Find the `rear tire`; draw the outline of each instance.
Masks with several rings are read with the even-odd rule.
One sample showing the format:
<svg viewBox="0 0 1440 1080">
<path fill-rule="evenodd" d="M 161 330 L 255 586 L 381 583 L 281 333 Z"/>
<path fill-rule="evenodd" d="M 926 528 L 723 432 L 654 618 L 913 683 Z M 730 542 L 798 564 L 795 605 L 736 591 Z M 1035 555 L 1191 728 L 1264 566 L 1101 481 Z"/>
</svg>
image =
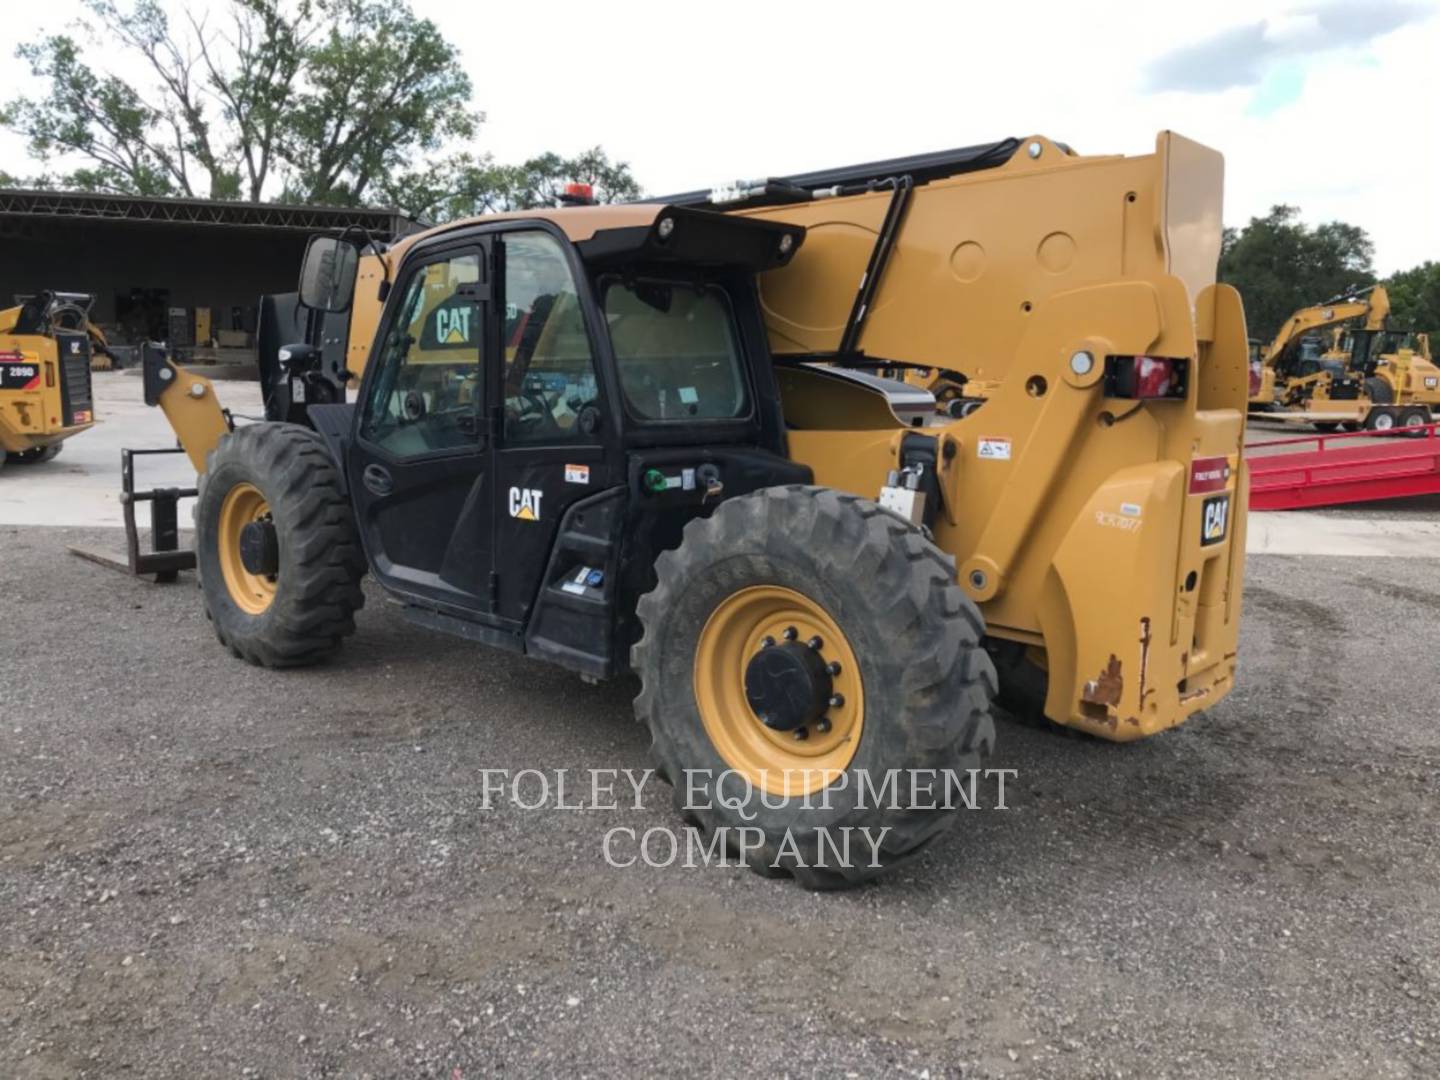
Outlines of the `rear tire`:
<svg viewBox="0 0 1440 1080">
<path fill-rule="evenodd" d="M 905 862 L 954 825 L 961 802 L 948 809 L 909 797 L 910 770 L 935 770 L 937 805 L 949 770 L 962 780 L 990 753 L 995 737 L 989 705 L 997 687 L 994 666 L 981 645 L 984 619 L 956 584 L 954 564 L 916 528 L 867 500 L 825 488 L 790 485 L 727 500 L 710 517 L 689 522 L 679 549 L 662 554 L 656 563 L 657 584 L 637 605 L 644 636 L 633 648 L 632 665 L 643 681 L 635 714 L 649 728 L 657 773 L 675 788 L 676 809 L 711 841 L 721 828 L 726 848 L 738 855 L 739 829 L 752 829 L 747 865 L 761 875 L 789 874 L 807 888 L 826 889 L 854 885 Z M 743 672 L 721 660 L 754 656 L 754 641 L 737 632 L 744 649 L 713 651 L 714 622 L 748 594 L 786 598 L 838 632 L 839 641 L 824 639 L 823 657 L 856 657 L 861 712 L 846 759 L 804 796 L 772 779 L 795 767 L 783 739 L 775 740 L 775 770 L 761 773 L 758 787 L 725 785 L 726 795 L 747 794 L 742 813 L 716 799 L 687 797 L 692 781 L 698 793 L 707 780 L 737 779 L 756 761 L 732 741 L 724 754 L 717 746 L 717 725 L 729 727 L 766 753 L 768 733 L 741 695 L 739 708 L 717 709 L 716 685 L 733 687 Z M 851 862 L 838 866 L 820 843 L 854 840 Z M 872 798 L 893 770 L 902 789 L 901 799 Z M 881 843 L 874 861 L 860 831 Z"/>
<path fill-rule="evenodd" d="M 58 456 L 63 446 L 63 443 L 53 443 L 45 446 L 19 452 L 7 453 L 5 457 L 7 463 L 17 465 L 31 465 L 47 463 Z"/>
<path fill-rule="evenodd" d="M 206 474 L 201 477 L 195 511 L 197 568 L 207 613 L 222 644 L 251 663 L 269 668 L 315 664 L 338 649 L 343 638 L 355 632 L 354 614 L 365 602 L 360 582 L 366 567 L 348 500 L 341 490 L 339 473 L 322 439 L 308 428 L 283 423 L 255 423 L 225 435 L 209 457 Z M 272 575 L 246 573 L 238 554 L 237 513 L 249 508 L 248 520 L 270 522 L 276 542 L 276 572 Z"/>
<path fill-rule="evenodd" d="M 1432 422 L 1428 408 L 1421 406 L 1413 406 L 1403 411 L 1399 419 L 1399 426 L 1408 429 L 1419 429 L 1410 431 L 1410 437 L 1424 437 L 1426 433 L 1423 428 Z"/>
<path fill-rule="evenodd" d="M 1388 405 L 1394 403 L 1394 393 L 1389 383 L 1384 379 L 1378 376 L 1369 376 L 1364 381 L 1366 395 L 1374 405 Z"/>
</svg>

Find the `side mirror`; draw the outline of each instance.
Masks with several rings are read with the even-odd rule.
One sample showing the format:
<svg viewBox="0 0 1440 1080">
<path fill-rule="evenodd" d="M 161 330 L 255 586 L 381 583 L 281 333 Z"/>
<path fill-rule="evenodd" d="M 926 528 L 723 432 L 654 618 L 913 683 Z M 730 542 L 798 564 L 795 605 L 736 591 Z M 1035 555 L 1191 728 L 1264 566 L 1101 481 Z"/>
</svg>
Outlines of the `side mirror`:
<svg viewBox="0 0 1440 1080">
<path fill-rule="evenodd" d="M 310 239 L 303 261 L 298 293 L 301 303 L 313 310 L 331 313 L 340 313 L 348 310 L 351 304 L 358 266 L 358 251 L 355 246 L 342 240 L 326 236 L 315 236 Z"/>
</svg>

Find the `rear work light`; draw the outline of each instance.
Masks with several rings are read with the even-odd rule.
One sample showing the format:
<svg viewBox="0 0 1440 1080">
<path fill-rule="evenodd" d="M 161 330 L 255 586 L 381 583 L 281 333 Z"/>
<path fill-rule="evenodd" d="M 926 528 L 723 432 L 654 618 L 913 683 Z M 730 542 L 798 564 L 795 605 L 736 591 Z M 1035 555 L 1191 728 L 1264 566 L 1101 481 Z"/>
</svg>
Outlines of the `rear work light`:
<svg viewBox="0 0 1440 1080">
<path fill-rule="evenodd" d="M 1111 356 L 1106 358 L 1104 385 L 1105 396 L 1126 399 L 1183 399 L 1187 396 L 1189 363 L 1188 359 L 1141 356 Z"/>
</svg>

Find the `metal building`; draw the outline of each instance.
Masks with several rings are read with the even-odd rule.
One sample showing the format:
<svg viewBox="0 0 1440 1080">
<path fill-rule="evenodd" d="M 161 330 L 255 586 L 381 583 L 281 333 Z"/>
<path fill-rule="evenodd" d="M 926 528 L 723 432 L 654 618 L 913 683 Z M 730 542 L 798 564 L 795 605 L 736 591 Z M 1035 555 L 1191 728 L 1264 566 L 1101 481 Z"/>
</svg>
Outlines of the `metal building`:
<svg viewBox="0 0 1440 1080">
<path fill-rule="evenodd" d="M 311 234 L 361 225 L 377 240 L 389 240 L 414 230 L 418 226 L 398 211 L 46 191 L 0 190 L 0 241 L 7 256 L 0 260 L 0 306 L 9 306 L 14 295 L 49 289 L 89 293 L 96 297 L 91 317 L 116 344 L 133 344 L 145 339 L 166 341 L 183 350 L 212 347 L 247 348 L 253 344 L 259 295 L 294 290 L 304 243 Z"/>
</svg>

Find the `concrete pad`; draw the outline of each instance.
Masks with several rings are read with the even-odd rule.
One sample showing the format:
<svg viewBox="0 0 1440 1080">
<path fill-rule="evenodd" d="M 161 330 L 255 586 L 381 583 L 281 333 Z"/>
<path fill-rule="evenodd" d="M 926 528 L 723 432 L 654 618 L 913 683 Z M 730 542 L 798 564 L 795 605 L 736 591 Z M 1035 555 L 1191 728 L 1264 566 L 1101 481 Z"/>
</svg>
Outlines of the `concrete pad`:
<svg viewBox="0 0 1440 1080">
<path fill-rule="evenodd" d="M 1383 509 L 1374 509 L 1374 517 L 1341 517 L 1321 511 L 1251 512 L 1247 532 L 1247 553 L 1258 554 L 1395 557 L 1440 557 L 1440 521 L 1407 518 L 1385 519 Z"/>
<path fill-rule="evenodd" d="M 175 437 L 160 409 L 145 406 L 138 369 L 133 375 L 129 371 L 95 372 L 93 381 L 97 422 L 93 428 L 67 441 L 58 457 L 49 463 L 30 466 L 8 466 L 0 471 L 0 525 L 122 526 L 123 520 L 120 502 L 120 448 L 158 448 L 176 445 Z M 183 453 L 137 460 L 137 488 L 161 486 L 192 487 L 196 476 Z M 240 415 L 262 416 L 263 407 L 258 383 L 225 380 L 216 384 L 221 405 Z M 189 524 L 188 500 L 181 507 L 181 524 Z M 148 524 L 148 513 L 142 506 L 139 517 L 142 528 Z"/>
</svg>

